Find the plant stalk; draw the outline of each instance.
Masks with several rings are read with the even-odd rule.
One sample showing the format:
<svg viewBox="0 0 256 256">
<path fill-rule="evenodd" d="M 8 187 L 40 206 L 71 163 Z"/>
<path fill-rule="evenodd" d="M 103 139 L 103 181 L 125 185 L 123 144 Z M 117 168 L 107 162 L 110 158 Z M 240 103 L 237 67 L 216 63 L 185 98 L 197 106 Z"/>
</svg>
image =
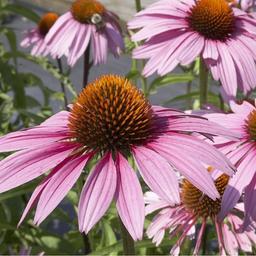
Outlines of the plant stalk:
<svg viewBox="0 0 256 256">
<path fill-rule="evenodd" d="M 62 82 L 60 82 L 61 86 L 62 94 L 63 92 L 64 102 L 64 109 L 68 110 L 67 109 L 68 103 L 66 92 L 66 89 L 64 83 Z M 62 63 L 60 58 L 57 58 L 57 62 L 60 73 L 63 74 L 63 70 Z"/>
<path fill-rule="evenodd" d="M 136 11 L 138 12 L 142 10 L 141 1 L 139 0 L 135 0 L 136 6 Z"/>
<path fill-rule="evenodd" d="M 82 88 L 85 88 L 88 82 L 88 78 L 90 69 L 91 68 L 90 59 L 90 43 L 87 47 L 87 48 L 84 54 L 84 65 L 83 80 L 83 84 Z"/>
<path fill-rule="evenodd" d="M 199 78 L 199 87 L 200 93 L 199 91 L 200 97 L 200 108 L 201 108 L 207 103 L 208 99 L 208 70 L 204 63 L 202 58 L 200 58 Z"/>
<path fill-rule="evenodd" d="M 123 255 L 135 255 L 135 250 L 134 241 L 132 237 L 130 235 L 126 228 L 122 222 L 121 218 L 120 221 L 120 223 L 122 236 L 123 246 Z"/>
</svg>

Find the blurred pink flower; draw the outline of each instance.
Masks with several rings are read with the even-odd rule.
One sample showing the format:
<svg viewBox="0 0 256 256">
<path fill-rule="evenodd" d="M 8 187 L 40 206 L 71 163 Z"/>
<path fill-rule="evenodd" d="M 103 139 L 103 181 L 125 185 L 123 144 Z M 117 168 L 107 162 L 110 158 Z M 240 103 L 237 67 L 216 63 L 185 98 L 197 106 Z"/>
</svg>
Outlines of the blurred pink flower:
<svg viewBox="0 0 256 256">
<path fill-rule="evenodd" d="M 221 138 L 216 138 L 215 143 L 216 147 L 224 153 L 237 168 L 236 174 L 231 178 L 228 186 L 223 196 L 222 207 L 220 214 L 220 218 L 223 218 L 236 204 L 244 191 L 245 195 L 244 199 L 245 205 L 245 227 L 253 220 L 256 221 L 256 209 L 255 205 L 256 195 L 256 110 L 255 106 L 245 100 L 241 105 L 231 102 L 230 106 L 233 113 L 226 114 L 222 113 L 209 114 L 205 115 L 210 120 L 217 123 L 220 123 L 224 126 L 232 131 L 239 133 L 241 137 L 240 141 L 231 141 Z"/>
<path fill-rule="evenodd" d="M 58 15 L 55 13 L 46 13 L 41 19 L 37 27 L 27 31 L 25 37 L 20 44 L 22 47 L 27 48 L 31 46 L 33 46 L 31 52 L 32 55 L 39 56 L 45 56 L 49 54 L 49 47 L 45 44 L 44 39 L 47 34 L 51 28 L 58 18 Z"/>
<path fill-rule="evenodd" d="M 158 194 L 172 205 L 180 202 L 178 181 L 175 170 L 177 170 L 197 187 L 214 200 L 220 196 L 206 168 L 206 164 L 220 168 L 229 175 L 233 175 L 233 167 L 227 159 L 212 146 L 192 134 L 198 133 L 208 137 L 212 135 L 235 136 L 232 132 L 201 117 L 191 116 L 179 111 L 150 105 L 141 92 L 127 80 L 121 77 L 113 75 L 105 75 L 85 87 L 72 107 L 71 112 L 63 111 L 56 114 L 38 126 L 26 130 L 14 132 L 0 138 L 0 152 L 19 151 L 0 161 L 0 192 L 6 191 L 34 179 L 52 169 L 34 191 L 21 219 L 20 224 L 30 209 L 37 201 L 37 207 L 34 222 L 39 225 L 53 210 L 65 196 L 75 183 L 84 168 L 92 157 L 97 157 L 98 163 L 94 169 L 89 175 L 80 197 L 78 218 L 80 231 L 88 232 L 99 220 L 105 213 L 114 197 L 119 215 L 134 240 L 142 239 L 144 218 L 144 204 L 143 195 L 138 178 L 126 158 L 129 155 L 133 157 L 143 179 L 150 189 Z"/>
<path fill-rule="evenodd" d="M 139 59 L 149 59 L 144 69 L 143 74 L 147 77 L 155 72 L 162 76 L 173 70 L 178 64 L 187 65 L 191 63 L 199 56 L 202 58 L 207 66 L 211 71 L 213 78 L 221 81 L 224 90 L 228 97 L 232 97 L 236 96 L 238 87 L 245 93 L 256 87 L 256 68 L 255 64 L 256 54 L 256 20 L 251 16 L 242 10 L 232 7 L 224 0 L 161 0 L 153 4 L 144 10 L 136 14 L 134 19 L 128 23 L 129 29 L 141 29 L 131 37 L 133 41 L 140 41 L 145 40 L 143 44 L 133 51 L 133 57 Z"/>
<path fill-rule="evenodd" d="M 148 237 L 153 239 L 153 242 L 158 246 L 162 241 L 167 230 L 170 239 L 179 236 L 177 241 L 172 248 L 170 252 L 171 255 L 179 255 L 181 247 L 186 238 L 193 239 L 196 241 L 193 255 L 198 255 L 208 220 L 211 219 L 215 227 L 218 239 L 220 255 L 226 255 L 227 252 L 230 255 L 238 255 L 239 250 L 246 252 L 252 252 L 252 245 L 256 243 L 256 235 L 252 226 L 248 226 L 247 229 L 241 232 L 242 221 L 240 217 L 244 214 L 243 204 L 239 204 L 234 211 L 226 216 L 225 221 L 218 221 L 216 217 L 217 214 L 220 209 L 220 199 L 214 201 L 195 188 L 192 184 L 187 181 L 183 181 L 181 188 L 181 204 L 177 206 L 173 206 L 152 192 L 145 193 L 146 211 L 147 216 L 155 211 L 160 210 L 154 217 L 147 230 Z M 227 184 L 228 180 L 227 176 L 219 173 L 214 173 L 218 175 L 214 177 L 216 186 L 221 195 L 222 195 Z M 196 237 L 196 227 L 200 223 L 201 225 L 198 233 Z"/>
<path fill-rule="evenodd" d="M 59 58 L 67 52 L 68 65 L 73 66 L 91 44 L 93 51 L 93 59 L 94 65 L 104 63 L 107 61 L 108 50 L 117 57 L 124 46 L 120 27 L 118 23 L 118 17 L 113 13 L 107 10 L 102 4 L 95 0 L 76 0 L 69 11 L 61 16 L 51 29 L 44 40 L 49 47 L 51 55 L 56 56 Z"/>
<path fill-rule="evenodd" d="M 255 0 L 233 0 L 234 4 L 239 6 L 242 10 L 247 11 L 255 5 Z"/>
</svg>

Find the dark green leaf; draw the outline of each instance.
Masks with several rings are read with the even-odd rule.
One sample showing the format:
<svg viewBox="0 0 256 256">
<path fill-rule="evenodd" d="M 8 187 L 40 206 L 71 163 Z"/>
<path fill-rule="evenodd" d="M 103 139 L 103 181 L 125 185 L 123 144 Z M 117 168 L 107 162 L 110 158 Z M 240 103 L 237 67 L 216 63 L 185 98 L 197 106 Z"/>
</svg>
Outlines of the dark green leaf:
<svg viewBox="0 0 256 256">
<path fill-rule="evenodd" d="M 184 83 L 188 82 L 193 81 L 194 77 L 193 75 L 188 73 L 183 73 L 185 74 L 172 74 L 161 77 L 156 78 L 150 85 L 148 90 L 151 94 L 152 93 L 158 88 L 165 87 L 171 85 L 171 84 Z"/>
<path fill-rule="evenodd" d="M 30 9 L 20 5 L 16 4 L 9 4 L 2 8 L 3 11 L 8 11 L 22 16 L 25 17 L 30 20 L 36 22 L 34 23 L 38 23 L 40 19 L 40 16 L 39 16 L 34 12 Z"/>
</svg>

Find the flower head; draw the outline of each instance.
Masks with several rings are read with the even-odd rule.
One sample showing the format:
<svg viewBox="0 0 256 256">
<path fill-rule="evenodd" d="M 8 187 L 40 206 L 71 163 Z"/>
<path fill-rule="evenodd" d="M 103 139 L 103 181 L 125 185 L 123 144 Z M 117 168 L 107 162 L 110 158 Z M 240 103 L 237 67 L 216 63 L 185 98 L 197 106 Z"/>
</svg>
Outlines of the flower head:
<svg viewBox="0 0 256 256">
<path fill-rule="evenodd" d="M 45 40 L 50 50 L 51 54 L 60 58 L 67 51 L 68 65 L 73 66 L 76 62 L 83 54 L 88 47 L 92 46 L 94 56 L 93 57 L 93 61 L 95 65 L 98 64 L 105 63 L 107 59 L 108 50 L 117 57 L 124 46 L 120 27 L 118 23 L 118 19 L 116 15 L 109 11 L 99 2 L 95 0 L 77 0 L 72 3 L 71 10 L 62 15 L 50 31 Z"/>
<path fill-rule="evenodd" d="M 88 232 L 105 213 L 114 198 L 116 202 L 118 212 L 125 226 L 135 240 L 142 237 L 144 218 L 144 203 L 142 190 L 137 176 L 127 160 L 129 156 L 134 158 L 141 175 L 148 187 L 159 195 L 172 205 L 180 203 L 178 181 L 175 170 L 179 171 L 193 184 L 214 200 L 219 197 L 219 193 L 205 167 L 207 163 L 220 168 L 230 176 L 233 172 L 233 168 L 229 161 L 213 147 L 193 134 L 199 133 L 208 137 L 212 135 L 235 136 L 226 129 L 203 118 L 188 115 L 176 110 L 152 106 L 141 92 L 125 78 L 114 75 L 104 75 L 84 88 L 69 112 L 63 111 L 53 116 L 38 126 L 29 129 L 8 134 L 0 139 L 0 151 L 19 151 L 1 161 L 0 168 L 0 193 L 25 183 L 51 170 L 35 190 L 22 216 L 21 222 L 31 207 L 37 202 L 37 207 L 34 222 L 39 224 L 43 221 L 65 196 L 72 187 L 91 158 L 94 157 L 99 161 L 88 176 L 80 197 L 78 218 L 80 231 Z"/>
<path fill-rule="evenodd" d="M 39 22 L 37 27 L 32 29 L 27 32 L 25 38 L 21 41 L 21 46 L 25 48 L 32 46 L 31 54 L 37 56 L 41 56 L 39 55 L 45 56 L 49 54 L 49 49 L 45 43 L 44 40 L 45 36 L 46 36 L 50 29 L 58 19 L 58 15 L 55 13 L 49 12 L 51 13 L 46 13 L 41 19 Z"/>
<path fill-rule="evenodd" d="M 180 235 L 177 241 L 171 250 L 170 254 L 174 255 L 178 255 L 183 242 L 187 237 L 190 239 L 195 237 L 196 241 L 193 255 L 198 255 L 206 228 L 207 223 L 210 219 L 215 226 L 219 244 L 220 255 L 225 255 L 225 251 L 230 255 L 238 255 L 238 251 L 252 252 L 252 245 L 256 243 L 256 236 L 252 227 L 250 226 L 243 232 L 241 232 L 241 226 L 242 222 L 241 217 L 244 212 L 242 206 L 244 205 L 240 205 L 229 214 L 224 221 L 219 222 L 217 219 L 217 215 L 220 211 L 221 199 L 213 200 L 199 190 L 184 178 L 181 185 L 181 204 L 174 207 L 170 205 L 164 200 L 152 192 L 147 192 L 145 195 L 145 199 L 147 204 L 146 209 L 146 215 L 160 209 L 161 210 L 154 218 L 147 231 L 149 238 L 153 238 L 153 242 L 159 245 L 164 237 L 166 230 L 169 230 L 170 238 Z M 212 173 L 216 188 L 222 196 L 228 183 L 228 176 L 219 172 Z M 195 235 L 195 229 L 200 225 L 196 238 Z"/>
<path fill-rule="evenodd" d="M 221 123 L 231 130 L 238 132 L 242 136 L 240 140 L 236 142 L 218 138 L 215 142 L 216 147 L 224 153 L 237 168 L 236 174 L 230 179 L 229 184 L 224 194 L 222 202 L 222 209 L 220 213 L 220 218 L 223 218 L 236 204 L 244 191 L 245 195 L 245 228 L 252 220 L 256 221 L 256 214 L 254 201 L 256 198 L 255 192 L 256 184 L 256 170 L 255 166 L 256 162 L 256 110 L 255 105 L 245 101 L 240 105 L 233 102 L 232 101 L 231 106 L 232 113 L 224 114 L 226 113 L 216 113 L 204 115 L 209 119 L 217 123 Z"/>
<path fill-rule="evenodd" d="M 136 14 L 135 18 L 128 23 L 129 29 L 135 29 L 142 28 L 131 37 L 135 41 L 145 40 L 142 46 L 139 46 L 133 53 L 134 58 L 149 58 L 143 72 L 146 77 L 157 71 L 159 75 L 164 75 L 173 70 L 178 64 L 187 65 L 194 61 L 198 57 L 203 58 L 205 65 L 210 69 L 214 79 L 221 81 L 224 90 L 228 97 L 233 97 L 236 95 L 238 86 L 245 94 L 256 86 L 256 68 L 254 60 L 256 59 L 255 51 L 256 47 L 255 39 L 256 33 L 255 27 L 256 21 L 253 17 L 241 10 L 231 6 L 226 0 L 162 0 L 153 4 L 146 9 Z"/>
</svg>

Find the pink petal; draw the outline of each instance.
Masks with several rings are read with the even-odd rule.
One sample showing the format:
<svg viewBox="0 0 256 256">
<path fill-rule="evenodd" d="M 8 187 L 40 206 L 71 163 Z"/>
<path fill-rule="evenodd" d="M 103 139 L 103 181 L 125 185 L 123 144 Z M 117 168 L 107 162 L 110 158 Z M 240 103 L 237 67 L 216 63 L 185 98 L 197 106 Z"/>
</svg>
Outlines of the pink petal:
<svg viewBox="0 0 256 256">
<path fill-rule="evenodd" d="M 70 52 L 68 56 L 68 64 L 71 66 L 73 66 L 76 62 L 79 59 L 89 46 L 89 43 L 91 35 L 91 25 L 87 25 L 83 24 L 84 25 L 80 25 L 80 30 L 77 35 L 75 41 L 74 39 L 73 44 L 70 48 Z"/>
<path fill-rule="evenodd" d="M 111 153 L 107 153 L 100 161 L 96 166 L 87 179 L 81 194 L 78 208 L 79 208 L 78 212 L 79 228 L 80 232 L 88 233 L 104 214 L 109 207 L 114 196 L 116 189 L 117 176 L 116 172 L 116 168 L 114 162 L 112 158 Z"/>
<path fill-rule="evenodd" d="M 227 224 L 223 224 L 222 229 L 224 245 L 226 250 L 229 255 L 238 255 L 238 244 L 234 235 L 230 229 L 229 231 L 229 228 Z"/>
<path fill-rule="evenodd" d="M 53 115 L 44 121 L 40 126 L 44 126 L 63 127 L 67 128 L 68 126 L 69 118 L 70 116 L 70 112 L 66 111 L 61 111 Z"/>
<path fill-rule="evenodd" d="M 229 96 L 236 96 L 237 88 L 237 77 L 234 62 L 229 51 L 229 50 L 228 46 L 224 43 L 220 42 L 216 44 L 218 49 L 221 59 L 218 64 L 219 71 L 220 75 L 220 79 L 224 89 Z"/>
<path fill-rule="evenodd" d="M 93 34 L 92 38 L 92 42 L 94 57 L 94 65 L 106 63 L 108 50 L 108 44 L 106 35 L 103 33 L 98 32 L 95 27 L 92 27 L 92 34 Z"/>
<path fill-rule="evenodd" d="M 153 142 L 148 144 L 148 146 L 160 154 L 164 158 L 177 170 L 183 175 L 195 186 L 214 200 L 220 196 L 215 186 L 212 178 L 208 172 L 203 164 L 197 161 L 196 151 L 194 156 L 188 155 L 184 155 L 183 152 L 170 144 L 167 145 L 162 143 L 157 142 Z"/>
<path fill-rule="evenodd" d="M 237 133 L 235 133 L 216 123 L 209 121 L 206 119 L 199 118 L 188 116 L 188 117 L 171 120 L 169 124 L 168 130 L 171 131 L 177 131 L 182 132 L 180 131 L 191 132 L 196 132 L 204 134 L 223 136 L 232 140 L 236 140 L 241 136 Z"/>
<path fill-rule="evenodd" d="M 45 144 L 49 144 L 55 141 L 61 140 L 69 137 L 66 131 L 61 131 L 57 132 L 55 131 L 51 131 L 48 127 L 47 130 L 39 126 L 33 128 L 21 131 L 13 132 L 1 137 L 0 138 L 0 152 L 9 152 L 23 149 L 32 148 L 36 148 Z"/>
<path fill-rule="evenodd" d="M 249 152 L 238 167 L 237 169 L 237 173 L 231 178 L 227 187 L 223 195 L 221 206 L 221 210 L 219 214 L 219 219 L 224 219 L 227 214 L 236 204 L 241 196 L 242 193 L 244 189 L 251 181 L 255 173 L 256 158 L 255 157 L 255 150 L 254 150 L 250 152 Z"/>
<path fill-rule="evenodd" d="M 144 180 L 151 190 L 157 194 L 163 199 L 171 204 L 177 204 L 180 202 L 179 191 L 179 186 L 177 176 L 170 165 L 169 165 L 167 161 L 154 151 L 151 150 L 145 147 L 134 147 L 132 151 L 135 158 L 141 174 Z"/>
<path fill-rule="evenodd" d="M 245 230 L 253 221 L 256 221 L 256 206 L 255 208 L 256 202 L 256 173 L 255 173 L 250 183 L 245 189 L 245 194 L 244 198 L 245 210 L 244 227 Z"/>
<path fill-rule="evenodd" d="M 134 240 L 141 240 L 143 235 L 143 229 L 145 214 L 145 210 L 142 190 L 139 182 L 137 177 L 135 173 L 130 166 L 127 160 L 118 152 L 116 163 L 117 167 L 118 179 L 116 195 L 118 213 L 124 225 Z"/>
<path fill-rule="evenodd" d="M 71 152 L 77 148 L 77 145 L 74 143 L 59 143 L 56 142 L 31 150 L 30 149 L 21 151 L 10 156 L 1 161 L 0 174 L 0 192 L 4 192 L 13 188 L 21 185 L 41 175 L 46 172 L 50 169 L 54 167 L 66 158 Z"/>
<path fill-rule="evenodd" d="M 34 220 L 34 222 L 38 225 L 51 213 L 62 200 L 73 186 L 79 177 L 84 167 L 91 158 L 93 154 L 92 153 L 80 156 L 72 156 L 66 159 L 53 169 L 54 174 L 44 188 L 40 196 L 38 203 Z"/>
<path fill-rule="evenodd" d="M 158 141 L 166 145 L 170 144 L 176 147 L 179 151 L 183 152 L 183 154 L 192 156 L 196 154 L 197 159 L 201 162 L 213 167 L 219 169 L 223 172 L 229 175 L 233 175 L 235 168 L 230 162 L 221 152 L 217 150 L 212 146 L 204 141 L 199 139 L 196 137 L 184 134 L 180 134 L 170 133 L 169 136 L 159 137 Z"/>
</svg>

